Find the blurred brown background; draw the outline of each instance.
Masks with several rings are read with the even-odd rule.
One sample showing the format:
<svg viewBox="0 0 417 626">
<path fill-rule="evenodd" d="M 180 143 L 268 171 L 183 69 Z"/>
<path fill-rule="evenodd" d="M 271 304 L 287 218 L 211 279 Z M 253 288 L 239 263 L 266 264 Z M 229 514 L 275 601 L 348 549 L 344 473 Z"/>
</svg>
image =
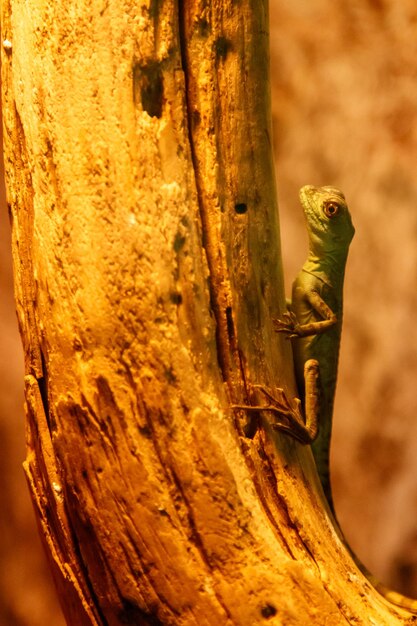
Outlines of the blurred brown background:
<svg viewBox="0 0 417 626">
<path fill-rule="evenodd" d="M 288 288 L 304 259 L 307 244 L 297 190 L 304 184 L 331 184 L 341 188 L 348 199 L 356 230 L 347 267 L 344 330 L 336 407 L 332 462 L 336 508 L 346 535 L 362 560 L 383 582 L 417 597 L 417 350 L 417 176 L 413 174 L 417 166 L 417 3 L 412 0 L 270 0 L 273 119 L 284 260 Z M 63 622 L 41 550 L 21 465 L 24 455 L 24 438 L 21 352 L 12 296 L 9 226 L 3 199 L 0 215 L 0 442 L 0 626 L 63 626 Z"/>
</svg>

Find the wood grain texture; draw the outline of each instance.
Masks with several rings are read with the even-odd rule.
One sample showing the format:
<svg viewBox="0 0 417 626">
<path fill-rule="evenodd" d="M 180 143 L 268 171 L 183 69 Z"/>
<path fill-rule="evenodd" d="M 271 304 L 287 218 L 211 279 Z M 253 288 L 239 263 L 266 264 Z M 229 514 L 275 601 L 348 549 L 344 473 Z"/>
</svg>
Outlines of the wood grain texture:
<svg viewBox="0 0 417 626">
<path fill-rule="evenodd" d="M 370 623 L 394 626 L 408 623 L 406 614 L 387 605 L 362 577 L 343 548 L 327 516 L 310 451 L 272 431 L 266 414 L 253 440 L 243 436 L 247 424 L 230 410 L 230 403 L 247 398 L 252 382 L 284 386 L 290 395 L 295 394 L 289 345 L 274 334 L 271 320 L 284 306 L 271 144 L 268 83 L 268 23 L 266 3 L 250 0 L 118 2 L 111 0 L 53 5 L 40 0 L 3 2 L 3 34 L 13 45 L 3 51 L 6 168 L 9 200 L 13 217 L 13 243 L 18 315 L 26 355 L 28 439 L 26 471 L 42 533 L 68 624 L 275 625 Z"/>
</svg>

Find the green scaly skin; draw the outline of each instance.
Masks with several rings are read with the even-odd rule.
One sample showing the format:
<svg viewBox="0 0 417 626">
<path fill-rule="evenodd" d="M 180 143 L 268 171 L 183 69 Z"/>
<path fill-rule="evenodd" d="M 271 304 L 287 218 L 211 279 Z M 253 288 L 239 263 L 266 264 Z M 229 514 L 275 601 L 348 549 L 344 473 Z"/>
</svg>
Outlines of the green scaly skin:
<svg viewBox="0 0 417 626">
<path fill-rule="evenodd" d="M 302 403 L 305 408 L 306 428 L 300 428 L 297 420 L 293 421 L 296 427 L 293 433 L 290 427 L 283 428 L 279 423 L 276 427 L 304 444 L 311 443 L 323 489 L 333 514 L 334 510 L 330 483 L 329 456 L 334 398 L 336 388 L 338 359 L 342 326 L 344 273 L 350 243 L 355 232 L 347 205 L 343 194 L 335 188 L 306 186 L 300 190 L 300 199 L 305 215 L 309 240 L 309 255 L 293 284 L 292 299 L 288 312 L 279 320 L 274 320 L 275 330 L 284 333 L 292 339 L 297 383 Z M 389 589 L 372 576 L 344 540 L 342 532 L 337 527 L 341 537 L 359 568 L 383 596 L 392 603 L 417 613 L 417 601 Z M 276 403 L 276 413 L 280 412 L 280 404 Z M 314 373 L 313 377 L 307 375 L 309 371 Z"/>
</svg>

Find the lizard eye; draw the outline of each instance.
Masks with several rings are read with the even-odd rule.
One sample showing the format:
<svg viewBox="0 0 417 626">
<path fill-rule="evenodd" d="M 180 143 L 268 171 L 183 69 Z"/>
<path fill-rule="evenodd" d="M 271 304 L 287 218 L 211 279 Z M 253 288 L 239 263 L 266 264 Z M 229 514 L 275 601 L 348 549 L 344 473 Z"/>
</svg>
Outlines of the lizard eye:
<svg viewBox="0 0 417 626">
<path fill-rule="evenodd" d="M 330 218 L 334 217 L 338 213 L 339 209 L 339 205 L 336 202 L 332 201 L 328 201 L 326 202 L 325 202 L 323 207 L 325 215 Z"/>
</svg>

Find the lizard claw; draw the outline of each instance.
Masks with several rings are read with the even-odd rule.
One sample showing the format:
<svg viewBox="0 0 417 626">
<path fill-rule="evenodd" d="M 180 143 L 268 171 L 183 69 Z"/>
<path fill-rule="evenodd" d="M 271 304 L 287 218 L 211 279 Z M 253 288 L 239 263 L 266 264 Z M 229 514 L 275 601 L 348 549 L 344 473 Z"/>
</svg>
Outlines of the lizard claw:
<svg viewBox="0 0 417 626">
<path fill-rule="evenodd" d="M 283 432 L 289 435 L 303 445 L 309 444 L 317 437 L 317 426 L 315 416 L 313 416 L 313 424 L 306 424 L 303 414 L 301 400 L 298 398 L 293 398 L 291 402 L 287 396 L 285 390 L 281 388 L 276 388 L 272 392 L 264 384 L 256 384 L 251 387 L 257 390 L 265 396 L 267 402 L 254 405 L 243 405 L 235 404 L 231 406 L 235 409 L 241 409 L 249 411 L 270 411 L 277 416 L 271 424 L 273 430 Z M 307 361 L 313 372 L 317 372 L 318 363 L 313 360 Z"/>
<path fill-rule="evenodd" d="M 299 335 L 298 330 L 299 326 L 298 321 L 295 315 L 292 311 L 288 311 L 284 313 L 281 319 L 272 319 L 273 323 L 275 332 L 285 333 L 288 339 L 300 336 Z"/>
</svg>

